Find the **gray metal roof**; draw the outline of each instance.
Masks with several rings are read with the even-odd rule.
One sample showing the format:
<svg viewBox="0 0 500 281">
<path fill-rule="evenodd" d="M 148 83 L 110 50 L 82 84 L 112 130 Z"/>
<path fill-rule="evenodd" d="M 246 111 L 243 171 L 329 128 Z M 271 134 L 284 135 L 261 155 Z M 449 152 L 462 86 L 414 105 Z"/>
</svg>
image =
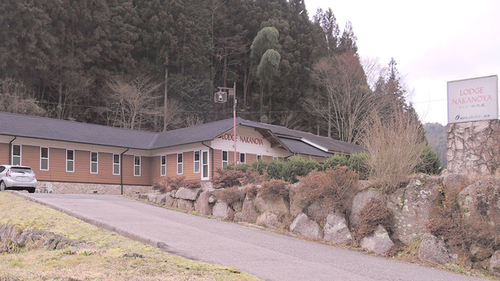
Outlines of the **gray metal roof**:
<svg viewBox="0 0 500 281">
<path fill-rule="evenodd" d="M 126 129 L 41 117 L 0 112 L 0 134 L 33 138 L 64 141 L 138 149 L 154 149 L 177 146 L 182 144 L 195 143 L 212 140 L 233 128 L 233 119 L 227 119 L 179 129 L 158 133 Z M 333 152 L 337 152 L 350 154 L 365 151 L 361 146 L 343 142 L 305 132 L 298 131 L 279 126 L 261 123 L 237 118 L 236 124 L 255 128 L 259 132 L 274 145 L 281 146 L 293 153 L 328 157 Z"/>
<path fill-rule="evenodd" d="M 58 140 L 71 142 L 111 146 L 118 147 L 144 149 L 148 149 L 150 144 L 156 136 L 156 133 L 144 131 L 124 129 L 120 128 L 55 119 L 42 117 L 0 112 L 0 134 L 24 137 L 52 140 Z"/>
</svg>

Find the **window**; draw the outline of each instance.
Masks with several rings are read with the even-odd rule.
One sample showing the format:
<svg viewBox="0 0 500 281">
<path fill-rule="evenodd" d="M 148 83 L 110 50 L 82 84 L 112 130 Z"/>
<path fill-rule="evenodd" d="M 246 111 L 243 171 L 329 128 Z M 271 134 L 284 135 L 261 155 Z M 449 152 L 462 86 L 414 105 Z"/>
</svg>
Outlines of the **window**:
<svg viewBox="0 0 500 281">
<path fill-rule="evenodd" d="M 21 159 L 22 150 L 21 145 L 13 145 L 12 148 L 12 164 L 15 165 L 21 165 L 22 162 Z"/>
<path fill-rule="evenodd" d="M 134 156 L 134 176 L 140 176 L 141 174 L 141 157 L 139 156 Z"/>
<path fill-rule="evenodd" d="M 120 155 L 118 154 L 113 154 L 113 175 L 120 175 Z"/>
<path fill-rule="evenodd" d="M 161 165 L 160 172 L 161 176 L 166 176 L 166 155 L 162 155 L 161 158 Z"/>
<path fill-rule="evenodd" d="M 222 168 L 225 168 L 228 164 L 228 151 L 222 151 Z"/>
<path fill-rule="evenodd" d="M 49 169 L 49 148 L 41 147 L 40 148 L 40 170 L 44 171 L 48 171 Z"/>
<path fill-rule="evenodd" d="M 209 178 L 209 154 L 208 150 L 204 150 L 203 152 L 202 150 L 202 177 L 200 177 L 204 180 L 208 180 Z"/>
<path fill-rule="evenodd" d="M 246 162 L 246 154 L 244 153 L 240 153 L 240 164 L 245 164 Z"/>
<path fill-rule="evenodd" d="M 194 151 L 194 173 L 200 173 L 200 151 Z"/>
<path fill-rule="evenodd" d="M 262 159 L 262 155 L 257 155 L 257 161 L 263 160 Z"/>
<path fill-rule="evenodd" d="M 183 155 L 182 153 L 178 153 L 177 156 L 177 174 L 183 174 Z"/>
<path fill-rule="evenodd" d="M 97 174 L 98 172 L 98 152 L 90 152 L 90 173 L 93 174 Z"/>
<path fill-rule="evenodd" d="M 66 172 L 74 172 L 75 158 L 75 151 L 73 150 L 66 150 Z"/>
</svg>

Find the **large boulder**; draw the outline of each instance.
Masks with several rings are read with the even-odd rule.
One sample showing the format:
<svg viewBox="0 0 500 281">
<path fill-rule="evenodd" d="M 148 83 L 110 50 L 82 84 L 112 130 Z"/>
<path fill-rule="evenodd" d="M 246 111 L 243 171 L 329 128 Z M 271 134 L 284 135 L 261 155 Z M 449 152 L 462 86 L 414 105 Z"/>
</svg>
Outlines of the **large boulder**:
<svg viewBox="0 0 500 281">
<path fill-rule="evenodd" d="M 459 193 L 465 188 L 469 185 L 469 180 L 467 175 L 454 173 L 449 173 L 451 174 L 446 174 L 443 178 L 443 190 L 445 194 L 447 197 L 452 199 L 456 198 Z"/>
<path fill-rule="evenodd" d="M 330 213 L 335 212 L 334 204 L 331 199 L 323 198 L 324 199 L 319 199 L 315 201 L 310 205 L 306 208 L 306 213 L 308 217 L 316 221 L 316 222 L 324 224 L 326 222 L 327 218 Z"/>
<path fill-rule="evenodd" d="M 367 250 L 372 251 L 379 254 L 386 254 L 394 245 L 393 241 L 390 238 L 388 233 L 384 227 L 379 224 L 376 229 L 372 235 L 365 237 L 361 240 L 361 247 Z"/>
<path fill-rule="evenodd" d="M 290 201 L 290 213 L 292 217 L 296 217 L 305 210 L 303 210 L 304 205 L 302 204 L 300 196 L 297 194 L 297 190 L 303 186 L 304 185 L 300 181 L 294 184 L 293 184 L 289 187 Z"/>
<path fill-rule="evenodd" d="M 250 223 L 254 223 L 256 222 L 259 215 L 255 207 L 253 199 L 247 195 L 243 203 L 241 212 L 237 213 L 237 217 L 235 214 L 235 220 L 238 221 L 246 222 Z"/>
<path fill-rule="evenodd" d="M 268 211 L 258 216 L 256 220 L 256 224 L 265 227 L 275 230 L 279 229 L 281 224 L 279 219 L 279 215 L 275 213 Z"/>
<path fill-rule="evenodd" d="M 491 272 L 495 274 L 500 274 L 500 251 L 496 251 L 492 256 L 490 259 L 489 266 L 490 273 Z"/>
<path fill-rule="evenodd" d="M 156 198 L 156 202 L 154 202 L 158 205 L 165 205 L 166 201 L 166 197 L 170 195 L 164 194 L 159 194 Z"/>
<path fill-rule="evenodd" d="M 461 211 L 464 215 L 463 217 L 468 225 L 479 230 L 490 233 L 492 235 L 496 235 L 496 239 L 500 238 L 500 178 L 486 178 L 470 185 L 464 189 L 459 193 L 457 198 Z"/>
<path fill-rule="evenodd" d="M 177 207 L 177 203 L 175 198 L 171 195 L 171 192 L 167 192 L 166 194 L 165 201 L 165 206 L 170 208 L 171 207 Z"/>
<path fill-rule="evenodd" d="M 393 237 L 408 245 L 416 238 L 420 238 L 425 234 L 426 226 L 431 218 L 433 212 L 439 205 L 439 187 L 437 181 L 429 176 L 424 174 L 419 174 L 410 180 L 407 186 L 399 189 L 389 196 L 389 201 L 386 206 L 394 213 Z"/>
<path fill-rule="evenodd" d="M 212 215 L 217 218 L 227 219 L 230 217 L 231 213 L 231 209 L 226 202 L 222 201 L 223 200 L 218 200 L 215 204 L 212 209 Z"/>
<path fill-rule="evenodd" d="M 176 191 L 175 196 L 176 198 L 181 199 L 195 201 L 198 197 L 201 191 L 201 188 L 180 188 L 180 189 Z"/>
<path fill-rule="evenodd" d="M 456 261 L 456 257 L 447 247 L 443 239 L 438 238 L 430 233 L 426 233 L 423 237 L 420 245 L 419 256 L 421 260 L 428 262 L 440 264 L 444 264 Z"/>
<path fill-rule="evenodd" d="M 300 213 L 294 220 L 290 226 L 290 230 L 291 232 L 299 234 L 303 236 L 311 238 L 320 239 L 322 238 L 321 227 L 315 221 L 310 219 L 305 213 Z"/>
<path fill-rule="evenodd" d="M 209 200 L 212 194 L 210 190 L 204 190 L 199 196 L 195 202 L 194 206 L 196 211 L 203 215 L 211 215 L 212 213 L 212 208 L 209 202 Z"/>
<path fill-rule="evenodd" d="M 352 235 L 347 225 L 346 220 L 344 216 L 336 213 L 332 213 L 327 215 L 326 223 L 323 229 L 323 234 L 324 232 L 323 238 L 324 240 L 333 242 L 339 244 L 344 244 L 352 240 Z"/>
<path fill-rule="evenodd" d="M 179 205 L 176 207 L 182 210 L 189 211 L 193 211 L 194 209 L 194 202 L 190 200 L 180 199 L 178 199 L 177 204 Z"/>
<path fill-rule="evenodd" d="M 262 213 L 271 212 L 277 214 L 285 214 L 289 213 L 289 203 L 283 196 L 279 196 L 275 199 L 262 198 L 261 194 L 258 194 L 254 201 L 254 204 L 258 212 L 262 214 Z"/>
<path fill-rule="evenodd" d="M 383 202 L 383 198 L 380 192 L 376 190 L 364 190 L 366 191 L 359 192 L 353 199 L 352 205 L 351 212 L 349 217 L 351 226 L 354 227 L 358 227 L 359 225 L 360 217 L 359 219 L 359 214 L 364 207 L 373 199 L 376 199 L 382 202 Z"/>
</svg>

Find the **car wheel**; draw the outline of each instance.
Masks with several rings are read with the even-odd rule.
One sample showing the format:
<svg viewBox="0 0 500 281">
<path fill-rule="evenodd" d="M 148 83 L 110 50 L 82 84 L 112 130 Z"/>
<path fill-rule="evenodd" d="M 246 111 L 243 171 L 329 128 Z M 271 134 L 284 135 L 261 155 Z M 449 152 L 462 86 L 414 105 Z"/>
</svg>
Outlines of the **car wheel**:
<svg viewBox="0 0 500 281">
<path fill-rule="evenodd" d="M 28 192 L 31 193 L 35 193 L 36 188 L 32 188 L 28 189 Z"/>
<path fill-rule="evenodd" d="M 0 183 L 0 191 L 4 191 L 6 187 L 4 182 L 2 180 Z"/>
</svg>

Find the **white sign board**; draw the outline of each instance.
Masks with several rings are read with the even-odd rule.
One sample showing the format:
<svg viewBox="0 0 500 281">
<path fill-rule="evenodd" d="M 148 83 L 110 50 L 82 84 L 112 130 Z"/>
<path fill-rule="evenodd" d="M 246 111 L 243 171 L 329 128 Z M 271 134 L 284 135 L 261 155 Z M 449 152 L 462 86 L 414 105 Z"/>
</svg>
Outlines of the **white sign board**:
<svg viewBox="0 0 500 281">
<path fill-rule="evenodd" d="M 448 123 L 468 122 L 473 121 L 498 119 L 498 75 L 454 81 L 447 82 L 448 102 Z"/>
</svg>

